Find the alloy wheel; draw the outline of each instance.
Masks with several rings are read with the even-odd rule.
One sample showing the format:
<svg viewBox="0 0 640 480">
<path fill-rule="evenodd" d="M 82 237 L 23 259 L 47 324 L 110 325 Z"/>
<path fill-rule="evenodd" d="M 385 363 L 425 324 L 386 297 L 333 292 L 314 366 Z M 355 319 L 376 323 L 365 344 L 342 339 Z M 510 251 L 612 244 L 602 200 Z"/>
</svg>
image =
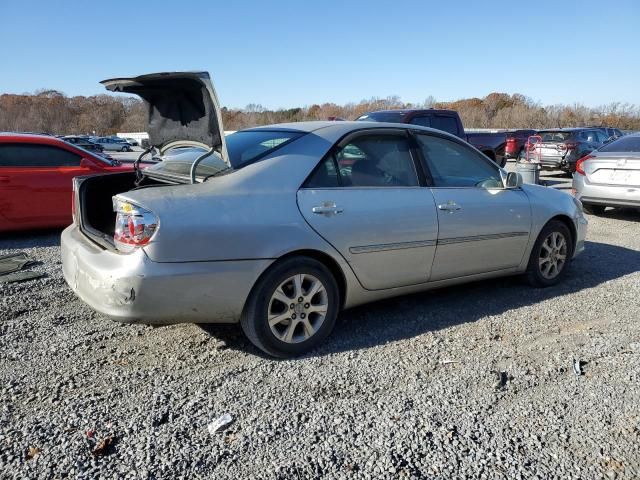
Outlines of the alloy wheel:
<svg viewBox="0 0 640 480">
<path fill-rule="evenodd" d="M 566 239 L 562 233 L 555 231 L 547 236 L 541 246 L 539 257 L 539 266 L 541 275 L 546 279 L 550 280 L 558 276 L 566 264 L 567 256 L 567 243 Z"/>
<path fill-rule="evenodd" d="M 328 308 L 329 298 L 325 287 L 319 279 L 309 274 L 297 274 L 288 278 L 277 287 L 271 297 L 268 307 L 268 321 L 270 329 L 274 336 L 285 343 L 298 343 L 308 340 L 317 332 L 325 320 Z"/>
</svg>

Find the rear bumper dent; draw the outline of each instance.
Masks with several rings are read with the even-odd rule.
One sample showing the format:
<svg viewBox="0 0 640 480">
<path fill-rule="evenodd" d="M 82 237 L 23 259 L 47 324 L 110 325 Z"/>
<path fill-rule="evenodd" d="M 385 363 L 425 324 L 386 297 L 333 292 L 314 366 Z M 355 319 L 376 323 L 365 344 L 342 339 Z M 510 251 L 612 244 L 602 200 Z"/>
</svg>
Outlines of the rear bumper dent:
<svg viewBox="0 0 640 480">
<path fill-rule="evenodd" d="M 141 249 L 128 255 L 101 249 L 88 240 L 73 224 L 63 231 L 61 243 L 63 274 L 66 282 L 81 299 L 95 310 L 115 320 L 130 323 L 167 324 L 185 322 L 218 323 L 236 323 L 239 319 L 245 302 L 257 278 L 271 262 L 271 260 L 253 260 L 175 263 L 162 263 L 152 262 Z"/>
</svg>

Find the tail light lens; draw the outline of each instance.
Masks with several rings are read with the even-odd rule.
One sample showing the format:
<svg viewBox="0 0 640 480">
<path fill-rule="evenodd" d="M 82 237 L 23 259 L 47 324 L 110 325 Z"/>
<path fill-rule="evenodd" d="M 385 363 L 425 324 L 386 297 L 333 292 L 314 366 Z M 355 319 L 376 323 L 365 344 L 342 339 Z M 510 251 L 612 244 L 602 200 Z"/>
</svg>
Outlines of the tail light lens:
<svg viewBox="0 0 640 480">
<path fill-rule="evenodd" d="M 141 207 L 129 202 L 114 197 L 113 203 L 113 207 L 116 214 L 114 242 L 117 249 L 124 252 L 129 252 L 137 248 L 148 244 L 157 230 L 158 226 L 158 219 L 153 213 Z"/>
<path fill-rule="evenodd" d="M 511 152 L 515 151 L 516 147 L 517 147 L 516 143 L 517 143 L 515 138 L 507 138 L 506 141 L 506 151 Z"/>
<path fill-rule="evenodd" d="M 581 175 L 586 175 L 584 170 L 583 163 L 587 160 L 593 158 L 593 156 L 591 155 L 586 155 L 578 160 L 576 163 L 576 173 L 580 174 Z"/>
</svg>

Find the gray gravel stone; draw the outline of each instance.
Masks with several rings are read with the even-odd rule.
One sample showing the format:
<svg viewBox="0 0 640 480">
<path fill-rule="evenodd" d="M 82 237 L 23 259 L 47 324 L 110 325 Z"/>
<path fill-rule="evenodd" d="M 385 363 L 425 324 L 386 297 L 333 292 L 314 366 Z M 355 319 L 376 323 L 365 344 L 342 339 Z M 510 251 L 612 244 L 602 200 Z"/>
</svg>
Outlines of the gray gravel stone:
<svg viewBox="0 0 640 480">
<path fill-rule="evenodd" d="M 2 235 L 0 254 L 26 249 L 48 276 L 26 283 L 0 284 L 0 473 L 1 478 L 213 478 L 220 479 L 363 478 L 453 478 L 630 479 L 640 477 L 640 214 L 616 210 L 598 218 L 592 216 L 586 252 L 575 261 L 565 282 L 553 289 L 533 290 L 516 278 L 489 281 L 395 299 L 344 312 L 328 344 L 302 359 L 279 361 L 264 357 L 245 340 L 237 326 L 198 327 L 190 324 L 155 328 L 142 325 L 119 325 L 91 311 L 66 287 L 60 272 L 59 233 Z M 232 414 L 235 422 L 214 436 L 207 433 L 207 423 L 224 412 Z M 100 441 L 114 439 L 103 455 L 94 452 Z M 582 360 L 583 376 L 573 374 L 573 357 Z M 29 447 L 40 449 L 33 458 L 28 458 Z"/>
</svg>

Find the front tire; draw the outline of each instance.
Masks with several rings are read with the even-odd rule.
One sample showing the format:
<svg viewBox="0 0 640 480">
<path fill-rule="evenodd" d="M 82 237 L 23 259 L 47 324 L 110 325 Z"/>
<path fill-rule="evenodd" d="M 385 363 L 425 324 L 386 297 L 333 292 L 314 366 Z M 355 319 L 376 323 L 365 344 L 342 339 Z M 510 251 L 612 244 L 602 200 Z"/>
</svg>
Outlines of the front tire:
<svg viewBox="0 0 640 480">
<path fill-rule="evenodd" d="M 302 355 L 322 343 L 330 334 L 334 327 L 339 309 L 340 297 L 336 281 L 329 269 L 319 261 L 306 257 L 293 257 L 276 264 L 259 279 L 248 300 L 241 318 L 241 326 L 245 334 L 254 345 L 269 355 L 282 358 Z"/>
<path fill-rule="evenodd" d="M 561 280 L 565 273 L 573 252 L 573 244 L 571 234 L 567 227 L 563 222 L 556 220 L 551 220 L 541 231 L 531 253 L 526 273 L 527 280 L 532 286 L 540 288 L 548 287 L 556 284 Z"/>
</svg>

